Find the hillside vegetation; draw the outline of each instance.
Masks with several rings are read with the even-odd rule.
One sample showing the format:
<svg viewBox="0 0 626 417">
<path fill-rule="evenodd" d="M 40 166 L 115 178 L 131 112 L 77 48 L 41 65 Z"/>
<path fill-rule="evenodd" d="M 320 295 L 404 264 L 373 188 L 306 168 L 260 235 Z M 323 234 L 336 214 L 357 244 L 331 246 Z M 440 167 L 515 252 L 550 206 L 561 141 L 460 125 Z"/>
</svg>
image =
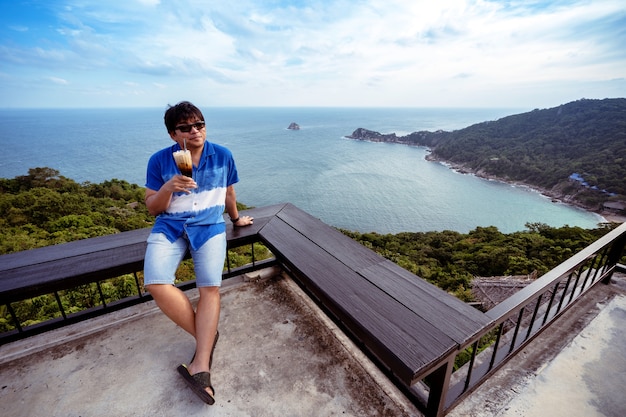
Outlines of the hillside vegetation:
<svg viewBox="0 0 626 417">
<path fill-rule="evenodd" d="M 56 170 L 49 168 L 32 168 L 27 175 L 8 179 L 0 178 L 0 212 L 4 214 L 0 219 L 0 227 L 3 232 L 0 238 L 0 254 L 8 253 L 87 238 L 106 235 L 151 226 L 153 219 L 149 214 L 144 203 L 144 189 L 122 180 L 113 179 L 99 184 L 86 183 L 80 184 L 63 176 Z"/>
<path fill-rule="evenodd" d="M 501 233 L 496 227 L 479 227 L 466 234 L 450 231 L 437 232 L 386 234 L 368 233 L 362 234 L 346 230 L 342 232 L 410 271 L 463 299 L 468 299 L 471 279 L 475 276 L 512 275 L 529 274 L 535 271 L 541 275 L 603 235 L 614 226 L 606 225 L 590 230 L 574 227 L 553 228 L 540 223 L 527 225 L 527 230 L 508 234 Z M 3 232 L 0 236 L 0 254 L 13 252 L 146 227 L 152 224 L 154 218 L 149 215 L 143 201 L 144 190 L 138 186 L 116 179 L 97 184 L 87 183 L 81 184 L 60 175 L 58 171 L 48 168 L 32 168 L 27 175 L 9 179 L 0 179 L 0 209 L 4 215 L 0 219 Z M 240 265 L 246 260 L 245 254 L 229 253 L 231 265 Z M 193 279 L 192 265 L 184 266 L 179 272 L 181 280 Z M 265 257 L 261 247 L 257 259 Z"/>
<path fill-rule="evenodd" d="M 472 279 L 476 276 L 536 275 L 541 276 L 581 250 L 615 227 L 615 224 L 605 224 L 595 229 L 585 229 L 567 226 L 556 228 L 540 223 L 529 223 L 526 230 L 507 234 L 501 232 L 495 227 L 478 227 L 466 234 L 452 231 L 387 234 L 364 233 L 342 230 L 343 233 L 411 272 L 466 301 L 472 301 L 470 292 Z"/>
<path fill-rule="evenodd" d="M 626 201 L 626 99 L 589 100 L 584 99 L 548 109 L 536 110 L 476 124 L 463 129 L 450 132 L 442 131 L 433 132 L 425 131 L 415 132 L 403 137 L 384 135 L 358 128 L 351 137 L 357 139 L 395 142 L 429 147 L 432 152 L 428 159 L 450 162 L 455 167 L 484 176 L 493 177 L 506 181 L 526 184 L 538 188 L 555 197 L 593 209 L 598 209 L 605 201 Z"/>
</svg>

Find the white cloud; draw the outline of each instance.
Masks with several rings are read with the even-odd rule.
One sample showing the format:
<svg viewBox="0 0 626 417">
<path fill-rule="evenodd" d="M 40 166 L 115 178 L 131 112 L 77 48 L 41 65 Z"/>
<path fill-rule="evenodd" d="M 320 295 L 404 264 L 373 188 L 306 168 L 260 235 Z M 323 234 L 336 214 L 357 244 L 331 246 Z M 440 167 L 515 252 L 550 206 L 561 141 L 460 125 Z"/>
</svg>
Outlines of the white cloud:
<svg viewBox="0 0 626 417">
<path fill-rule="evenodd" d="M 527 105 L 539 107 L 615 91 L 616 95 L 625 96 L 626 56 L 623 46 L 626 42 L 626 6 L 619 1 L 608 0 L 589 2 L 446 0 L 436 2 L 407 0 L 317 1 L 301 7 L 297 1 L 271 2 L 241 1 L 235 2 L 183 0 L 174 3 L 146 0 L 101 2 L 65 0 L 72 13 L 58 12 L 57 21 L 46 24 L 56 31 L 57 38 L 18 47 L 13 43 L 0 44 L 0 49 L 16 75 L 63 67 L 64 77 L 88 83 L 95 77 L 109 89 L 122 88 L 124 80 L 132 79 L 140 85 L 160 85 L 158 89 L 147 89 L 137 105 L 151 105 L 165 94 L 184 96 L 194 93 L 215 105 L 314 105 L 455 106 L 488 105 L 495 106 Z"/>
<path fill-rule="evenodd" d="M 51 77 L 46 77 L 47 79 L 55 84 L 62 85 L 68 85 L 69 83 L 68 81 L 62 78 L 50 76 Z"/>
<path fill-rule="evenodd" d="M 14 31 L 21 32 L 26 32 L 30 29 L 26 26 L 16 25 L 10 25 L 9 28 L 10 29 Z"/>
</svg>

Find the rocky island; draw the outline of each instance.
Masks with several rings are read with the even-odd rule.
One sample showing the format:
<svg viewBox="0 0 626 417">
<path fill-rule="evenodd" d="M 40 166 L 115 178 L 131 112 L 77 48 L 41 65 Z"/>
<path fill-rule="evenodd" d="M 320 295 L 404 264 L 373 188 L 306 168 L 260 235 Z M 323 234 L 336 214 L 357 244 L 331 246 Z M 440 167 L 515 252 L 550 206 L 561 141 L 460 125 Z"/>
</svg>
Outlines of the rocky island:
<svg viewBox="0 0 626 417">
<path fill-rule="evenodd" d="M 293 122 L 288 126 L 287 130 L 300 130 L 300 126 L 297 123 Z"/>
</svg>

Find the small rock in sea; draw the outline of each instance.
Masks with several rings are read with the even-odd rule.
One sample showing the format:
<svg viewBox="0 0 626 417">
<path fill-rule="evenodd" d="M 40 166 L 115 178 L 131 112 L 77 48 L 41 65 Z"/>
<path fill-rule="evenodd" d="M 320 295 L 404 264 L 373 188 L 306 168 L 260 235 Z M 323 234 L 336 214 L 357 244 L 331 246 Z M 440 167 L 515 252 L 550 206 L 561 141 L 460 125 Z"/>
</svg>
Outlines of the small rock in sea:
<svg viewBox="0 0 626 417">
<path fill-rule="evenodd" d="M 297 123 L 293 122 L 289 125 L 288 129 L 291 130 L 300 130 L 300 126 Z"/>
</svg>

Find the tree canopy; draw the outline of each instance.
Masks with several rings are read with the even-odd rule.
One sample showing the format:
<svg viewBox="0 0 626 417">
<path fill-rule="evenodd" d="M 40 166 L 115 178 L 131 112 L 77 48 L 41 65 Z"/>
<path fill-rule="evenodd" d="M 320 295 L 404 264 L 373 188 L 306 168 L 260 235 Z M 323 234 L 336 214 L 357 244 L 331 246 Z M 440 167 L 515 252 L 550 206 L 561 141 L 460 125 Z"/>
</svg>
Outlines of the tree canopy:
<svg viewBox="0 0 626 417">
<path fill-rule="evenodd" d="M 60 175 L 58 171 L 50 168 L 31 168 L 26 176 L 19 176 L 12 179 L 0 179 L 0 212 L 4 213 L 0 220 L 0 226 L 3 231 L 0 241 L 0 254 L 2 254 L 92 237 L 101 236 L 150 226 L 153 221 L 144 204 L 144 189 L 122 180 L 113 179 L 99 184 L 86 183 L 81 184 Z"/>
</svg>

